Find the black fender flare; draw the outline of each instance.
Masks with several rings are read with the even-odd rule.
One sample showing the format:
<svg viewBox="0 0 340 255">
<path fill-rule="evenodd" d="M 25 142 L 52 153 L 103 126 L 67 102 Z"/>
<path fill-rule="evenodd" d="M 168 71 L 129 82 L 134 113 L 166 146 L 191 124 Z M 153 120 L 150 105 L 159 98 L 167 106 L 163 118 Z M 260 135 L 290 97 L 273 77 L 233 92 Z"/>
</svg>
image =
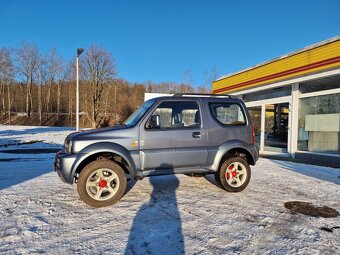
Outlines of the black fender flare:
<svg viewBox="0 0 340 255">
<path fill-rule="evenodd" d="M 74 177 L 78 168 L 84 160 L 85 160 L 93 155 L 100 153 L 113 153 L 118 155 L 122 157 L 127 163 L 129 167 L 129 172 L 131 176 L 131 180 L 133 180 L 135 176 L 136 167 L 134 162 L 131 156 L 129 151 L 124 147 L 118 144 L 110 142 L 100 142 L 92 144 L 84 148 L 79 152 L 80 157 L 75 163 L 73 167 L 72 174 Z"/>
<path fill-rule="evenodd" d="M 231 140 L 225 143 L 220 146 L 219 147 L 215 157 L 214 164 L 213 162 L 212 169 L 215 169 L 213 170 L 218 171 L 221 161 L 226 153 L 231 150 L 234 149 L 240 149 L 246 151 L 249 156 L 250 154 L 252 162 L 253 161 L 256 161 L 255 160 L 251 152 L 248 144 L 240 140 Z"/>
</svg>

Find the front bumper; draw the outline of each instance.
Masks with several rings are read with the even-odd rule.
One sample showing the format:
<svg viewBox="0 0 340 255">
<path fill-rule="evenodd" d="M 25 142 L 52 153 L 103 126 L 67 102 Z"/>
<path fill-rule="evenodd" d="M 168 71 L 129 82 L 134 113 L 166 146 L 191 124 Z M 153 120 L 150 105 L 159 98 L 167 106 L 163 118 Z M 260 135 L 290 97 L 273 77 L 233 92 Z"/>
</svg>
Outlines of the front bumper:
<svg viewBox="0 0 340 255">
<path fill-rule="evenodd" d="M 74 181 L 74 176 L 76 164 L 78 160 L 77 159 L 77 154 L 70 154 L 64 153 L 66 152 L 62 150 L 57 153 L 55 157 L 54 165 L 54 169 L 58 174 L 58 175 L 63 182 L 72 184 Z"/>
</svg>

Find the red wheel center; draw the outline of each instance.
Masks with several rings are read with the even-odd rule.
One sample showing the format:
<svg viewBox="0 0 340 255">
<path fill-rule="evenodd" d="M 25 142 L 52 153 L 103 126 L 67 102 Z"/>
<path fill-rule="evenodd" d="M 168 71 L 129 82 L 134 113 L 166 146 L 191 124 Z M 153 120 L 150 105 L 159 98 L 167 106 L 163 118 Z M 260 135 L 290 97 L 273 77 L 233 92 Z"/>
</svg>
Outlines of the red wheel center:
<svg viewBox="0 0 340 255">
<path fill-rule="evenodd" d="M 237 170 L 235 170 L 231 172 L 231 174 L 232 178 L 236 178 L 237 176 Z M 228 170 L 233 170 L 234 169 L 234 165 L 232 164 L 228 166 Z M 229 179 L 230 177 L 230 175 L 228 171 L 226 174 L 226 179 Z"/>
<path fill-rule="evenodd" d="M 99 187 L 102 188 L 106 187 L 107 185 L 107 181 L 105 180 L 100 180 L 99 183 Z"/>
</svg>

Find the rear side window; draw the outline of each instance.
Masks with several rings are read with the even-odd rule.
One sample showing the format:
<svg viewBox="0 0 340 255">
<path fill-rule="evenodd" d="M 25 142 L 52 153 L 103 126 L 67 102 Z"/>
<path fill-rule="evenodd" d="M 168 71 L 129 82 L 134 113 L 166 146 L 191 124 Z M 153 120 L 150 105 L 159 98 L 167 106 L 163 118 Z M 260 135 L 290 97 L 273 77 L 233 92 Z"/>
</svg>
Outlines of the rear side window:
<svg viewBox="0 0 340 255">
<path fill-rule="evenodd" d="M 233 103 L 210 103 L 209 108 L 210 106 L 210 111 L 212 115 L 220 124 L 227 125 L 244 125 L 246 124 L 246 120 L 244 112 L 242 108 L 239 104 Z"/>
</svg>

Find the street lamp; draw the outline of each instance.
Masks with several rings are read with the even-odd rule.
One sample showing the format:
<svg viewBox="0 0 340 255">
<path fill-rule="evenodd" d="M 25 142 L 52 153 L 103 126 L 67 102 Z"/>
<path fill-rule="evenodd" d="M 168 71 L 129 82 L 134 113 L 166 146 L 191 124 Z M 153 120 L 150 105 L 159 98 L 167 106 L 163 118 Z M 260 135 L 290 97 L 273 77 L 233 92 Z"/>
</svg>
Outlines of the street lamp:
<svg viewBox="0 0 340 255">
<path fill-rule="evenodd" d="M 79 48 L 77 49 L 76 66 L 76 131 L 79 131 L 79 55 L 85 50 L 81 48 Z"/>
</svg>

